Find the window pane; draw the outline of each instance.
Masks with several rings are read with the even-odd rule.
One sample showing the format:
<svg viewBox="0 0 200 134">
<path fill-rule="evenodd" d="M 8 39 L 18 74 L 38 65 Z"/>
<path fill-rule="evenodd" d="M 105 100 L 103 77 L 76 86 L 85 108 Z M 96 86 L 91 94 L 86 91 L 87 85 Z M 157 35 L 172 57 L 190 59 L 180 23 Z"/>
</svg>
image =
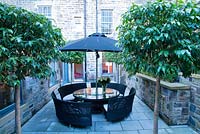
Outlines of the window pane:
<svg viewBox="0 0 200 134">
<path fill-rule="evenodd" d="M 107 34 L 111 34 L 112 32 L 112 10 L 108 9 L 105 9 L 101 10 L 101 32 Z"/>
<path fill-rule="evenodd" d="M 51 6 L 38 6 L 38 13 L 46 16 L 47 17 L 51 17 L 51 11 L 52 13 L 51 9 L 52 11 Z"/>
<path fill-rule="evenodd" d="M 109 73 L 109 74 L 113 73 L 113 71 L 112 62 L 103 62 L 102 65 L 102 73 Z"/>
</svg>

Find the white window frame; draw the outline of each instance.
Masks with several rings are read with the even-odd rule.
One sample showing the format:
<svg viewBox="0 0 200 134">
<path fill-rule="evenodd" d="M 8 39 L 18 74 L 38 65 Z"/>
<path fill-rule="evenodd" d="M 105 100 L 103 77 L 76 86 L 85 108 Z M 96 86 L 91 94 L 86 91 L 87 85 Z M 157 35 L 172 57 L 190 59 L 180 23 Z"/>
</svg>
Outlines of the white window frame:
<svg viewBox="0 0 200 134">
<path fill-rule="evenodd" d="M 112 34 L 113 20 L 113 10 L 111 9 L 102 9 L 101 12 L 101 32 L 105 34 Z"/>
<path fill-rule="evenodd" d="M 38 13 L 43 15 L 50 19 L 52 18 L 52 6 L 50 5 L 38 5 L 37 7 L 37 11 Z"/>
</svg>

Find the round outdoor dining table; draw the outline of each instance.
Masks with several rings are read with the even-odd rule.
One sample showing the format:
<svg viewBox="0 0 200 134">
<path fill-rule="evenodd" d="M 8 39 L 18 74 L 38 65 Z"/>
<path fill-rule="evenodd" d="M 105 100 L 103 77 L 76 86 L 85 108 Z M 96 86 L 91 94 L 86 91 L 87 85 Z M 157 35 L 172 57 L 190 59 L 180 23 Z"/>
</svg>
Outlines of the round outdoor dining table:
<svg viewBox="0 0 200 134">
<path fill-rule="evenodd" d="M 97 113 L 102 112 L 103 104 L 107 104 L 109 99 L 111 98 L 118 97 L 120 95 L 119 91 L 118 91 L 114 89 L 108 88 L 107 87 L 105 92 L 102 91 L 102 88 L 98 87 L 98 89 L 89 87 L 88 88 L 80 89 L 81 90 L 76 90 L 73 94 L 73 95 L 77 100 L 81 100 L 89 102 L 92 102 L 93 108 L 93 113 Z"/>
</svg>

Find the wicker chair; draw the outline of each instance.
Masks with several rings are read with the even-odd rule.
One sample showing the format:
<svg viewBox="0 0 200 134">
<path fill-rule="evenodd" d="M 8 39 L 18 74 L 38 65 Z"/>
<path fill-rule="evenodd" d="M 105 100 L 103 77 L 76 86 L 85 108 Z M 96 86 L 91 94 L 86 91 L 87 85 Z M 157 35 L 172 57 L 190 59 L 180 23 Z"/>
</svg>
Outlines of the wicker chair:
<svg viewBox="0 0 200 134">
<path fill-rule="evenodd" d="M 120 121 L 124 119 L 125 117 L 130 116 L 128 115 L 132 112 L 132 108 L 134 97 L 136 93 L 135 89 L 133 88 L 131 88 L 131 89 L 128 96 L 120 96 L 116 98 L 113 98 L 108 101 L 108 105 L 104 105 L 105 115 L 105 116 L 108 121 L 112 121 L 112 122 L 116 121 Z"/>
<path fill-rule="evenodd" d="M 125 90 L 127 86 L 122 84 L 116 83 L 109 83 L 108 85 L 107 83 L 107 88 L 110 88 L 118 90 L 120 93 L 121 94 L 124 96 Z"/>
<path fill-rule="evenodd" d="M 86 88 L 86 83 L 74 83 L 76 84 L 71 84 L 60 87 L 58 90 L 60 94 L 62 101 L 64 97 L 71 94 L 75 91 L 81 89 Z"/>
<path fill-rule="evenodd" d="M 92 118 L 91 107 L 91 103 L 89 102 L 80 102 L 68 101 L 64 101 L 57 99 L 55 94 L 53 91 L 52 94 L 51 93 L 53 99 L 56 111 L 56 115 L 60 122 L 66 125 L 72 125 L 78 127 L 84 127 L 91 126 L 92 124 Z"/>
</svg>

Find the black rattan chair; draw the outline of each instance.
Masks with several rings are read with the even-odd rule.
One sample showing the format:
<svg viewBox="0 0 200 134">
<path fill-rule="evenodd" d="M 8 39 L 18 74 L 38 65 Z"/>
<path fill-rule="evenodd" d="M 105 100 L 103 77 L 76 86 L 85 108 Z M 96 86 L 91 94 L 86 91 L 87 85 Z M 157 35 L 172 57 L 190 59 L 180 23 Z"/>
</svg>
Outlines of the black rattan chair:
<svg viewBox="0 0 200 134">
<path fill-rule="evenodd" d="M 62 101 L 64 97 L 71 94 L 75 91 L 81 89 L 86 88 L 86 83 L 76 83 L 74 84 L 70 84 L 60 87 L 58 90 L 60 94 Z"/>
<path fill-rule="evenodd" d="M 84 127 L 93 125 L 92 124 L 92 118 L 91 107 L 91 103 L 89 102 L 80 102 L 68 101 L 64 101 L 57 99 L 55 94 L 56 93 L 52 92 L 52 96 L 54 103 L 56 111 L 56 115 L 60 122 L 66 125 L 71 125 L 79 127 Z"/>
<path fill-rule="evenodd" d="M 132 109 L 132 108 L 134 97 L 136 93 L 134 88 L 131 88 L 130 92 L 128 96 L 120 96 L 116 98 L 113 98 L 108 101 L 108 105 L 106 105 L 106 109 L 104 106 L 105 112 L 105 116 L 108 121 L 112 121 L 112 122 L 116 121 L 120 121 L 127 117 L 131 113 Z"/>
<path fill-rule="evenodd" d="M 118 90 L 120 93 L 120 94 L 124 95 L 125 91 L 127 86 L 122 84 L 116 83 L 109 83 L 108 85 L 107 83 L 107 88 L 110 88 Z"/>
</svg>

